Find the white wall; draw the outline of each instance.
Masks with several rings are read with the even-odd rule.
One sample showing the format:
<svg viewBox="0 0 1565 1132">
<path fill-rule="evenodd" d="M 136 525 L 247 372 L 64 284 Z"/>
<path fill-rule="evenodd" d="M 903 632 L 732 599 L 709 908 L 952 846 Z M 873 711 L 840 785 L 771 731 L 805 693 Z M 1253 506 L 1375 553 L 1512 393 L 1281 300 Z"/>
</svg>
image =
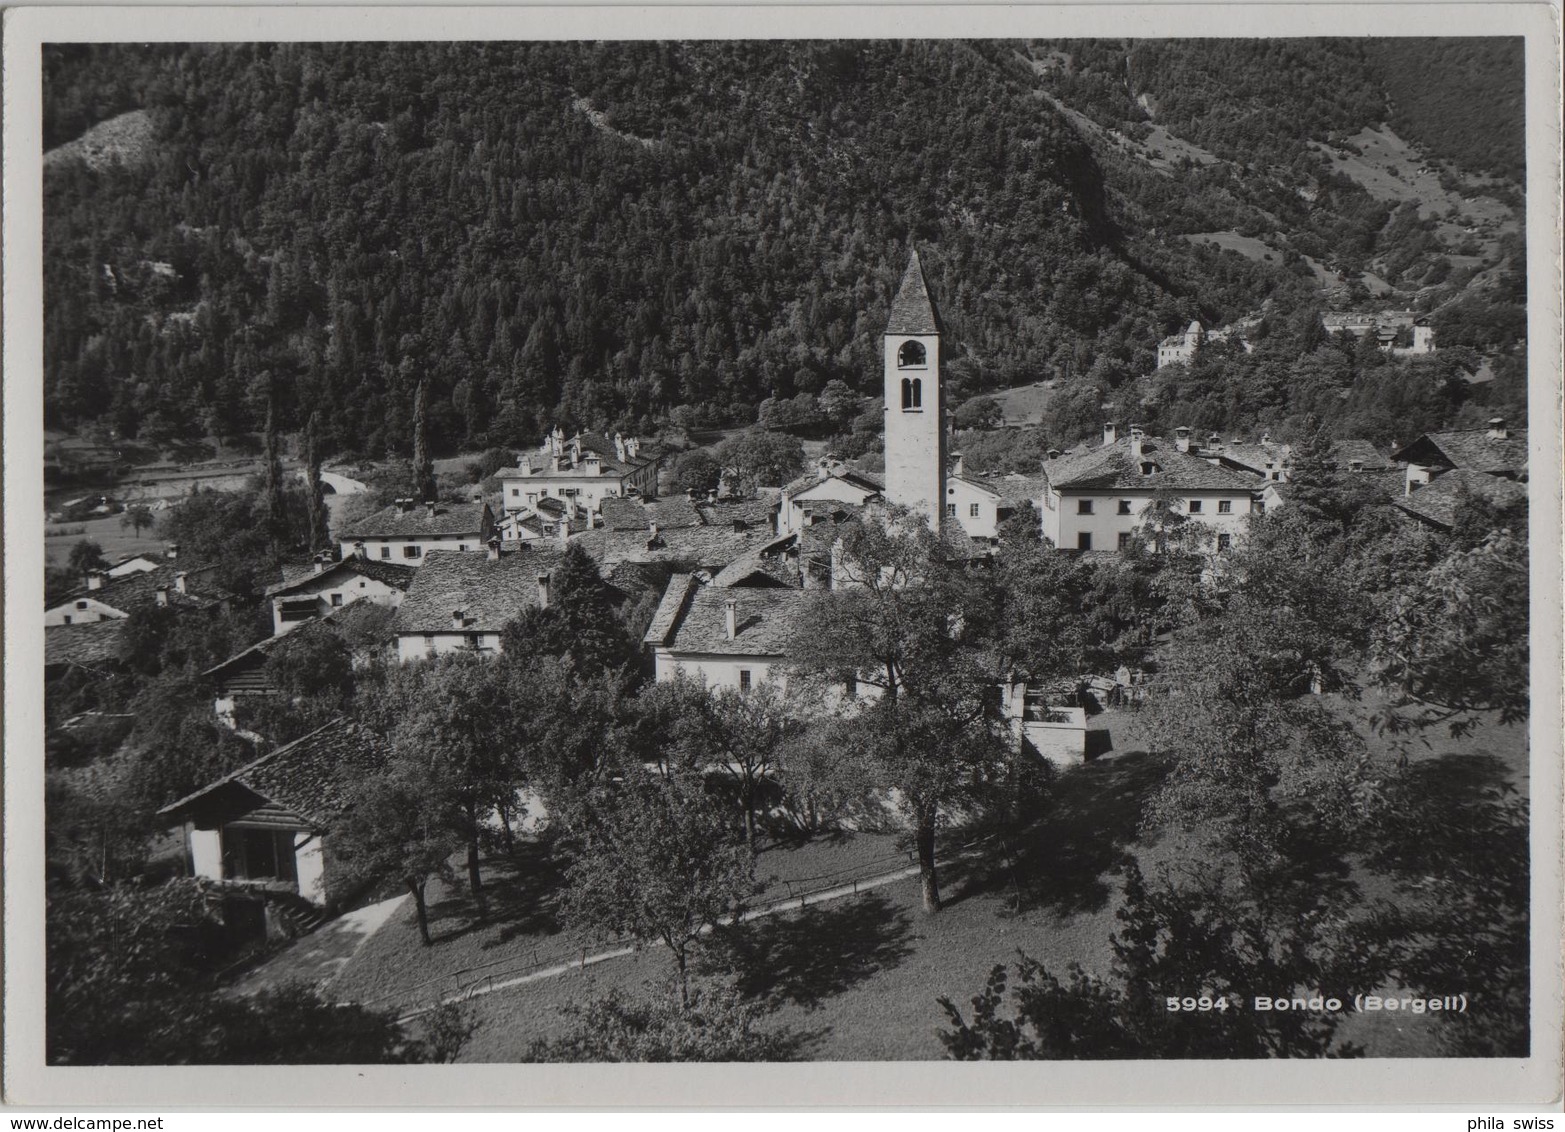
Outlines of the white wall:
<svg viewBox="0 0 1565 1132">
<path fill-rule="evenodd" d="M 859 487 L 838 477 L 831 477 L 819 483 L 806 488 L 784 502 L 779 518 L 782 527 L 780 533 L 793 533 L 803 529 L 805 522 L 804 514 L 807 507 L 813 506 L 814 511 L 829 510 L 829 504 L 834 502 L 860 505 L 877 493 L 870 489 Z"/>
<path fill-rule="evenodd" d="M 428 635 L 417 633 L 402 633 L 398 635 L 397 645 L 399 662 L 404 663 L 425 659 L 432 655 L 444 655 L 452 652 L 468 650 L 471 630 L 442 632 Z M 479 632 L 479 647 L 497 653 L 500 649 L 500 632 Z"/>
<path fill-rule="evenodd" d="M 44 622 L 46 627 L 70 624 L 87 624 L 101 621 L 125 618 L 126 614 L 93 598 L 84 598 L 65 603 L 45 611 Z"/>
<path fill-rule="evenodd" d="M 1052 492 L 1046 495 L 1043 516 L 1044 534 L 1061 550 L 1078 550 L 1078 535 L 1084 532 L 1091 534 L 1093 551 L 1112 551 L 1118 549 L 1118 534 L 1135 531 L 1154 498 L 1151 494 L 1123 490 L 1118 492 L 1070 493 L 1063 495 Z M 1214 533 L 1230 534 L 1236 543 L 1243 533 L 1246 516 L 1251 512 L 1251 495 L 1247 492 L 1190 492 L 1177 497 L 1180 513 L 1211 528 Z M 1080 499 L 1091 499 L 1093 514 L 1080 515 L 1078 503 Z M 1201 501 L 1201 513 L 1191 515 L 1188 504 L 1192 499 Z M 1131 504 L 1129 514 L 1119 514 L 1119 501 L 1129 499 Z M 1219 506 L 1224 500 L 1231 506 L 1228 514 L 1220 513 Z"/>
<path fill-rule="evenodd" d="M 303 621 L 283 621 L 281 615 L 284 600 L 298 600 L 307 595 L 316 597 L 323 605 L 321 612 L 328 612 L 332 607 L 332 594 L 340 595 L 342 607 L 359 600 L 370 600 L 378 604 L 394 607 L 400 604 L 405 592 L 378 580 L 355 574 L 334 576 L 329 582 L 313 588 L 306 586 L 287 595 L 277 595 L 272 598 L 274 635 L 280 635 L 304 623 Z"/>
<path fill-rule="evenodd" d="M 190 853 L 193 875 L 216 880 L 223 880 L 222 850 L 220 830 L 214 829 L 199 829 L 187 824 L 186 831 Z"/>
<path fill-rule="evenodd" d="M 660 681 L 673 680 L 677 672 L 683 671 L 692 678 L 703 679 L 709 688 L 740 688 L 740 670 L 749 670 L 751 688 L 767 680 L 772 667 L 781 663 L 783 658 L 778 656 L 752 657 L 712 654 L 682 654 L 676 657 L 667 650 L 659 648 L 655 654 L 656 679 Z"/>
<path fill-rule="evenodd" d="M 357 542 L 363 541 L 367 557 L 407 565 L 420 565 L 424 554 L 431 550 L 449 550 L 487 551 L 481 533 L 475 531 L 467 534 L 452 535 L 392 536 L 341 541 L 341 553 L 343 557 L 354 555 Z M 412 558 L 404 556 L 403 547 L 414 546 L 421 552 Z M 389 550 L 389 554 L 382 554 L 383 548 Z"/>
<path fill-rule="evenodd" d="M 326 903 L 325 863 L 322 837 L 300 831 L 294 835 L 294 852 L 299 895 L 318 904 Z"/>
<path fill-rule="evenodd" d="M 996 538 L 998 533 L 998 508 L 1001 501 L 998 497 L 956 478 L 948 478 L 946 503 L 955 507 L 955 518 L 970 537 L 981 538 Z M 978 507 L 978 516 L 971 515 L 974 504 Z"/>
</svg>

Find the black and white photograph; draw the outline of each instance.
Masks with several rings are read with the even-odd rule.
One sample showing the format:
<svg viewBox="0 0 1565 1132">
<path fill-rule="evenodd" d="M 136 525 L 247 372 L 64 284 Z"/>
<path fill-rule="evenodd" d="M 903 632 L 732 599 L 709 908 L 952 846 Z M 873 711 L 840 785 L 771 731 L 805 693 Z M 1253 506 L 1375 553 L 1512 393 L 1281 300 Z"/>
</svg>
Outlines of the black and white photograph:
<svg viewBox="0 0 1565 1132">
<path fill-rule="evenodd" d="M 1559 239 L 1539 237 L 1538 174 L 1558 178 L 1557 106 L 1529 122 L 1537 55 L 1558 66 L 1548 20 L 1444 28 L 1408 7 L 1394 34 L 1252 29 L 1085 34 L 1033 17 L 1011 34 L 913 34 L 894 20 L 744 35 L 599 13 L 598 33 L 351 33 L 191 35 L 163 10 L 148 28 L 94 39 L 90 22 L 7 49 L 6 533 L 7 1016 L 36 1011 L 27 1041 L 8 1036 L 7 1078 L 89 1067 L 264 1067 L 503 1066 L 515 1073 L 689 1063 L 843 1063 L 942 1074 L 974 1061 L 1194 1065 L 1218 1104 L 1234 1084 L 1210 1062 L 1406 1065 L 1409 1082 L 1496 1065 L 1559 1090 Z M 37 216 L 16 218 L 15 163 L 29 161 Z M 34 114 L 17 127 L 14 87 L 31 83 Z"/>
</svg>

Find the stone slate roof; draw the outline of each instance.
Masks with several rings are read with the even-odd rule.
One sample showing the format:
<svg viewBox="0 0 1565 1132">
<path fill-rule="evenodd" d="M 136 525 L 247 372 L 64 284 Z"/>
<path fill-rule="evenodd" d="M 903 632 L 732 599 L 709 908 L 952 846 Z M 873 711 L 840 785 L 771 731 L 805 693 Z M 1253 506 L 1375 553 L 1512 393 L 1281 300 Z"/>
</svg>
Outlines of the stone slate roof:
<svg viewBox="0 0 1565 1132">
<path fill-rule="evenodd" d="M 1048 486 L 1048 477 L 1042 473 L 1032 474 L 1010 473 L 995 480 L 993 485 L 999 492 L 1003 506 L 1016 510 L 1029 501 L 1037 505 Z"/>
<path fill-rule="evenodd" d="M 714 502 L 698 501 L 696 506 L 706 526 L 731 526 L 736 519 L 752 527 L 772 527 L 779 507 L 780 491 L 775 488 L 761 488 L 751 497 L 721 497 Z"/>
<path fill-rule="evenodd" d="M 734 561 L 717 573 L 712 580 L 712 585 L 719 587 L 760 584 L 765 584 L 764 579 L 776 584 L 797 588 L 803 585 L 797 557 L 789 559 L 787 551 L 797 546 L 798 538 L 797 534 L 789 534 L 751 552 Z"/>
<path fill-rule="evenodd" d="M 702 518 L 695 505 L 687 496 L 678 495 L 668 498 L 648 501 L 643 505 L 652 522 L 656 522 L 662 530 L 702 526 Z"/>
<path fill-rule="evenodd" d="M 269 596 L 275 596 L 303 586 L 315 580 L 323 580 L 337 574 L 351 574 L 365 577 L 404 591 L 408 589 L 417 571 L 417 567 L 351 555 L 328 566 L 318 574 L 311 567 L 305 572 L 268 587 L 265 592 Z"/>
<path fill-rule="evenodd" d="M 651 645 L 667 645 L 684 611 L 690 597 L 699 584 L 693 573 L 674 573 L 669 579 L 653 618 L 643 637 L 644 643 Z"/>
<path fill-rule="evenodd" d="M 1392 467 L 1391 463 L 1371 442 L 1361 439 L 1347 439 L 1334 442 L 1332 448 L 1339 470 L 1348 470 L 1352 462 L 1356 460 L 1361 462 L 1364 471 L 1383 471 Z"/>
<path fill-rule="evenodd" d="M 1217 466 L 1190 454 L 1179 452 L 1175 446 L 1158 438 L 1148 437 L 1143 440 L 1143 458 L 1157 464 L 1160 470 L 1150 475 L 1143 475 L 1130 450 L 1131 440 L 1127 437 L 1115 442 L 1045 462 L 1043 471 L 1055 489 L 1098 490 L 1134 489 L 1144 491 L 1251 491 L 1261 483 L 1256 477 Z"/>
<path fill-rule="evenodd" d="M 339 541 L 380 537 L 416 537 L 432 535 L 481 535 L 484 528 L 484 515 L 488 505 L 481 503 L 441 503 L 436 504 L 433 517 L 421 502 L 405 513 L 394 504 L 361 519 L 338 535 Z"/>
<path fill-rule="evenodd" d="M 652 644 L 665 644 L 672 652 L 771 657 L 783 655 L 784 644 L 797 622 L 804 601 L 811 595 L 806 591 L 788 588 L 729 588 L 699 585 L 680 594 L 675 588 L 686 574 L 674 577 L 645 640 Z M 726 604 L 729 600 L 737 603 L 737 635 L 732 641 L 726 636 Z M 665 605 L 674 608 L 671 627 L 663 630 L 660 620 L 666 612 Z M 654 630 L 661 630 L 660 638 L 654 639 Z M 674 601 L 670 601 L 670 591 L 674 591 Z"/>
<path fill-rule="evenodd" d="M 1394 461 L 1424 464 L 1446 464 L 1455 468 L 1465 468 L 1494 475 L 1505 474 L 1519 475 L 1528 471 L 1528 430 L 1510 430 L 1504 438 L 1490 438 L 1487 428 L 1428 433 L 1391 456 Z"/>
<path fill-rule="evenodd" d="M 601 527 L 571 538 L 572 545 L 580 545 L 606 573 L 624 561 L 659 561 L 676 562 L 695 569 L 720 570 L 736 559 L 775 537 L 768 525 L 735 532 L 730 525 L 685 527 L 659 530 L 656 546 L 648 546 L 652 539 L 650 530 L 612 530 Z"/>
<path fill-rule="evenodd" d="M 884 491 L 884 475 L 860 470 L 837 461 L 831 467 L 828 475 L 822 476 L 818 470 L 813 470 L 793 480 L 782 489 L 782 497 L 790 499 L 804 491 L 835 478 L 854 485 L 864 490 L 879 493 Z"/>
<path fill-rule="evenodd" d="M 1003 498 L 1003 492 L 999 490 L 999 485 L 984 478 L 965 474 L 948 476 L 950 480 L 959 481 L 975 489 L 997 498 Z"/>
<path fill-rule="evenodd" d="M 1454 526 L 1458 506 L 1465 497 L 1478 496 L 1498 505 L 1504 505 L 1527 497 L 1527 491 L 1523 485 L 1468 468 L 1459 468 L 1440 476 L 1411 494 L 1394 498 L 1392 504 L 1405 512 L 1447 531 Z"/>
<path fill-rule="evenodd" d="M 223 789 L 237 785 L 263 800 L 298 816 L 319 830 L 327 827 L 347 809 L 347 787 L 386 762 L 387 753 L 382 741 L 367 729 L 341 717 L 308 734 L 257 759 L 158 812 L 174 822 L 201 808 L 202 802 L 214 802 Z M 239 818 L 243 813 L 233 813 L 228 820 Z"/>
<path fill-rule="evenodd" d="M 917 251 L 914 249 L 891 307 L 885 332 L 889 335 L 919 335 L 940 333 L 940 322 L 930 296 Z"/>
<path fill-rule="evenodd" d="M 93 667 L 118 662 L 124 625 L 123 619 L 108 619 L 95 622 L 45 627 L 45 667 L 71 665 Z"/>
<path fill-rule="evenodd" d="M 1291 462 L 1291 449 L 1289 445 L 1255 443 L 1251 444 L 1236 441 L 1228 443 L 1209 453 L 1203 450 L 1202 455 L 1211 454 L 1258 475 L 1264 475 L 1268 461 L 1278 470 Z"/>
<path fill-rule="evenodd" d="M 600 509 L 604 527 L 610 530 L 648 530 L 650 523 L 645 506 L 639 499 L 627 497 L 611 496 L 601 500 Z"/>
<path fill-rule="evenodd" d="M 510 620 L 537 603 L 537 574 L 553 572 L 563 554 L 563 548 L 556 544 L 545 546 L 530 545 L 513 552 L 504 552 L 493 562 L 486 553 L 439 550 L 429 552 L 393 619 L 393 629 L 397 634 L 454 632 L 497 632 Z M 455 629 L 452 614 L 461 609 L 466 620 L 461 630 Z"/>
<path fill-rule="evenodd" d="M 120 611 L 128 613 L 139 607 L 151 605 L 155 602 L 157 588 L 168 586 L 170 607 L 178 609 L 209 610 L 233 597 L 214 583 L 216 566 L 181 565 L 177 560 L 159 566 L 151 570 L 104 578 L 101 588 L 93 591 L 84 585 L 72 591 L 60 604 L 66 604 L 82 598 L 91 598 Z M 186 573 L 186 594 L 177 593 L 177 574 Z"/>
</svg>

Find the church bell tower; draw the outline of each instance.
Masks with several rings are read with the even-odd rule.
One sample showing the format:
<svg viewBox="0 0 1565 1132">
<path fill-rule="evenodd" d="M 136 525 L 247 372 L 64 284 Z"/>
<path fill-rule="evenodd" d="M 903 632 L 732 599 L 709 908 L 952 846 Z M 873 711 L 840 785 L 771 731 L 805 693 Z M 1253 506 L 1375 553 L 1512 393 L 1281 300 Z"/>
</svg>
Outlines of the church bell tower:
<svg viewBox="0 0 1565 1132">
<path fill-rule="evenodd" d="M 914 249 L 894 300 L 883 339 L 885 420 L 884 424 L 885 499 L 926 516 L 932 530 L 938 531 L 945 508 L 947 463 L 945 409 L 940 382 L 940 326 L 917 253 Z"/>
</svg>

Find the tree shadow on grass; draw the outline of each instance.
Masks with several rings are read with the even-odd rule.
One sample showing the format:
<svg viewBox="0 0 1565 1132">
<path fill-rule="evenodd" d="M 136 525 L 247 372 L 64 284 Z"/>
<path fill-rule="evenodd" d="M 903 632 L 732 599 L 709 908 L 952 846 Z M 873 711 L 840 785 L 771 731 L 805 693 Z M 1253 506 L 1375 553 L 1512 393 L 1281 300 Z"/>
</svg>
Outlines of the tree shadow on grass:
<svg viewBox="0 0 1565 1132">
<path fill-rule="evenodd" d="M 810 906 L 795 914 L 767 916 L 725 931 L 713 941 L 703 961 L 704 968 L 730 974 L 742 996 L 775 1004 L 792 1003 L 812 1007 L 847 990 L 884 969 L 897 966 L 908 956 L 911 925 L 905 913 L 881 894 L 871 893 L 830 905 Z"/>
<path fill-rule="evenodd" d="M 1043 812 L 1036 820 L 993 839 L 983 863 L 974 863 L 967 889 L 1010 894 L 1018 912 L 1039 907 L 1067 915 L 1103 909 L 1112 890 L 1105 879 L 1128 859 L 1127 847 L 1143 835 L 1140 825 L 1145 804 L 1166 776 L 1167 767 L 1161 760 L 1140 751 L 1075 767 L 1061 774 L 1052 787 Z"/>
<path fill-rule="evenodd" d="M 557 905 L 565 883 L 562 863 L 554 856 L 547 842 L 519 842 L 511 854 L 489 858 L 481 864 L 488 915 L 479 920 L 473 898 L 465 883 L 465 870 L 459 874 L 460 885 L 445 889 L 444 897 L 430 904 L 431 925 L 451 923 L 450 928 L 432 935 L 435 944 L 462 937 L 477 930 L 499 926 L 499 932 L 480 946 L 485 950 L 503 946 L 520 936 L 549 936 L 561 931 Z"/>
</svg>

